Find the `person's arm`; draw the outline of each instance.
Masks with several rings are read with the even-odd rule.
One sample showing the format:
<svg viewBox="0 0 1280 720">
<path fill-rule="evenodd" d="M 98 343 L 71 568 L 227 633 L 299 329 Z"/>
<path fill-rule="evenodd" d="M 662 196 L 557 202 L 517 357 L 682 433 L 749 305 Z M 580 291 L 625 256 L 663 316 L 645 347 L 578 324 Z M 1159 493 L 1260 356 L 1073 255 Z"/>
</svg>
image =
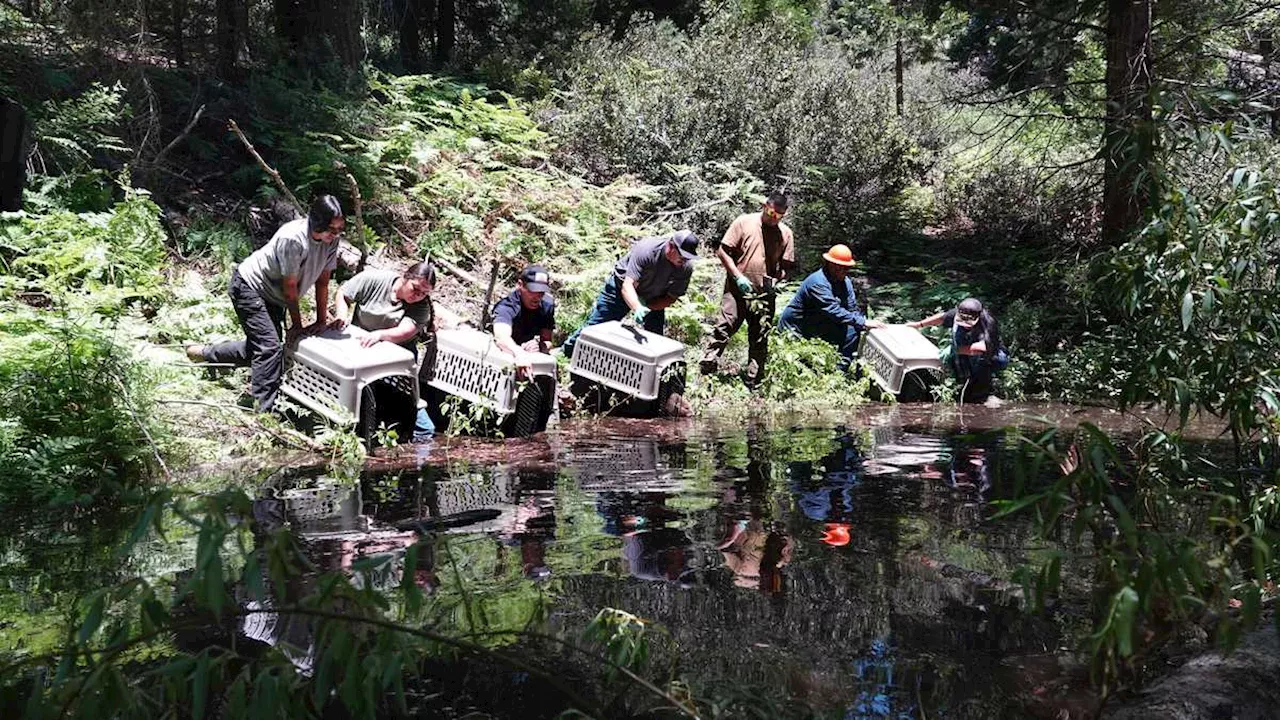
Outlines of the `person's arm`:
<svg viewBox="0 0 1280 720">
<path fill-rule="evenodd" d="M 331 271 L 327 268 L 320 275 L 316 282 L 315 289 L 316 311 L 316 322 L 308 328 L 308 332 L 321 332 L 327 327 L 329 310 L 328 305 Z"/>
<path fill-rule="evenodd" d="M 788 226 L 783 233 L 784 248 L 779 264 L 779 277 L 775 279 L 779 282 L 787 280 L 791 276 L 791 272 L 796 266 L 794 251 L 794 238 L 793 233 Z"/>
<path fill-rule="evenodd" d="M 331 327 L 339 330 L 345 328 L 348 323 L 351 316 L 351 307 L 348 305 L 346 292 L 350 289 L 350 281 L 339 286 L 338 291 L 335 297 L 335 315 L 331 323 Z"/>
<path fill-rule="evenodd" d="M 549 353 L 553 334 L 553 328 L 543 328 L 539 335 L 538 342 L 539 352 L 545 354 Z"/>
<path fill-rule="evenodd" d="M 381 341 L 396 343 L 402 343 L 414 337 L 418 329 L 418 325 L 412 318 L 404 317 L 396 327 L 371 332 L 361 337 L 360 344 L 364 347 L 369 347 Z"/>
<path fill-rule="evenodd" d="M 814 281 L 812 285 L 802 288 L 801 292 L 807 292 L 823 313 L 843 324 L 853 326 L 859 329 L 863 329 L 867 327 L 879 327 L 883 325 L 876 321 L 869 321 L 859 310 L 846 308 L 840 300 L 834 294 L 831 287 L 825 282 Z"/>
<path fill-rule="evenodd" d="M 665 295 L 655 299 L 649 303 L 649 308 L 652 310 L 663 310 L 675 303 L 678 299 L 678 297 L 670 295 Z"/>
<path fill-rule="evenodd" d="M 935 326 L 941 324 L 946 314 L 946 311 L 942 311 L 923 320 L 906 323 L 908 327 L 918 328 L 930 326 Z"/>
<path fill-rule="evenodd" d="M 286 342 L 290 343 L 299 337 L 303 329 L 301 313 L 299 303 L 300 294 L 299 289 L 299 279 L 297 275 L 285 275 L 282 279 L 282 293 L 284 297 L 288 314 L 290 319 L 290 324 L 286 333 Z"/>
<path fill-rule="evenodd" d="M 505 322 L 500 322 L 495 320 L 493 327 L 493 335 L 498 348 L 518 359 L 523 354 L 520 348 L 514 341 L 512 334 L 512 325 Z"/>
<path fill-rule="evenodd" d="M 630 277 L 624 278 L 621 290 L 621 295 L 624 301 L 630 310 L 634 311 L 645 305 L 639 297 L 635 287 L 636 281 Z"/>
</svg>

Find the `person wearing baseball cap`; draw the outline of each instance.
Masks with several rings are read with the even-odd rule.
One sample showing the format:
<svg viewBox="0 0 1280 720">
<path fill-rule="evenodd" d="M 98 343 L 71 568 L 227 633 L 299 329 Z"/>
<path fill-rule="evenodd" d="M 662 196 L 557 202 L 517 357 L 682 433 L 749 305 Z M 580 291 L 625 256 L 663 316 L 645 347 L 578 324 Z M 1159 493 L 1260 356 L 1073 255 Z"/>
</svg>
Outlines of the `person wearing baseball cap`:
<svg viewBox="0 0 1280 720">
<path fill-rule="evenodd" d="M 524 361 L 525 347 L 531 352 L 547 353 L 555 326 L 555 303 L 550 294 L 549 274 L 543 266 L 534 264 L 524 268 L 517 281 L 517 288 L 496 303 L 491 313 L 492 329 L 497 347 L 517 358 L 521 367 L 527 369 L 529 364 Z"/>
<path fill-rule="evenodd" d="M 779 329 L 800 337 L 821 339 L 835 346 L 841 357 L 840 366 L 843 371 L 849 367 L 857 350 L 859 337 L 863 329 L 883 327 L 883 323 L 867 319 L 858 307 L 852 283 L 847 274 L 856 262 L 850 248 L 842 243 L 831 247 L 823 256 L 823 266 L 806 278 L 781 314 L 778 323 Z"/>
<path fill-rule="evenodd" d="M 620 259 L 606 281 L 583 327 L 629 317 L 650 332 L 662 334 L 665 327 L 665 310 L 687 292 L 697 256 L 699 239 L 691 230 L 681 230 L 667 236 L 642 238 L 634 243 L 628 253 Z M 562 350 L 566 357 L 571 357 L 582 328 L 578 328 L 564 343 Z"/>
<path fill-rule="evenodd" d="M 993 375 L 1003 370 L 1009 362 L 1008 353 L 1001 343 L 997 321 L 978 299 L 970 297 L 963 300 L 954 308 L 908 324 L 915 328 L 940 325 L 952 330 L 952 344 L 945 360 L 957 379 L 964 383 L 961 394 L 961 402 L 986 402 L 991 396 Z"/>
</svg>

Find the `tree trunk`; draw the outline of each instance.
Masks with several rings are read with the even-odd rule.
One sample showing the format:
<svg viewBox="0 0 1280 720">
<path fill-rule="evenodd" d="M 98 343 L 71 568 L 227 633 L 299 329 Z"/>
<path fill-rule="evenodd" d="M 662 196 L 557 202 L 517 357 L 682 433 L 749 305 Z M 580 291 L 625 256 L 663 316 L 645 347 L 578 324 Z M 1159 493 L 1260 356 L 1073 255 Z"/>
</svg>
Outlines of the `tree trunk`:
<svg viewBox="0 0 1280 720">
<path fill-rule="evenodd" d="M 434 62 L 437 67 L 443 66 L 451 60 L 456 40 L 456 15 L 455 0 L 437 0 L 436 27 L 436 43 L 434 57 Z"/>
<path fill-rule="evenodd" d="M 899 35 L 895 43 L 895 103 L 896 113 L 899 118 L 903 117 L 904 113 L 904 54 L 903 41 Z"/>
<path fill-rule="evenodd" d="M 1276 59 L 1274 37 L 1274 28 L 1268 28 L 1262 31 L 1263 35 L 1259 40 L 1259 51 L 1263 63 L 1264 71 L 1263 81 L 1269 104 L 1272 109 L 1270 113 L 1271 125 L 1271 131 L 1273 135 L 1280 133 L 1280 107 L 1277 103 L 1280 99 L 1280 95 L 1276 91 L 1274 85 L 1279 79 L 1273 67 Z"/>
<path fill-rule="evenodd" d="M 216 43 L 216 66 L 218 77 L 229 78 L 235 75 L 240 63 L 242 47 L 245 41 L 241 19 L 243 7 L 241 0 L 217 0 L 215 9 L 216 15 L 215 35 Z"/>
<path fill-rule="evenodd" d="M 1140 223 L 1151 195 L 1151 164 L 1154 148 L 1151 89 L 1151 42 L 1152 0 L 1107 0 L 1106 75 L 1107 108 L 1103 134 L 1104 186 L 1102 231 L 1104 242 L 1113 245 L 1121 244 Z"/>
<path fill-rule="evenodd" d="M 305 32 L 306 26 L 299 0 L 273 0 L 273 13 L 276 36 L 281 39 L 288 48 L 295 50 L 301 48 Z"/>
<path fill-rule="evenodd" d="M 399 32 L 401 61 L 406 71 L 416 74 L 422 72 L 421 55 L 421 37 L 420 28 L 423 16 L 420 0 L 403 0 L 403 13 L 400 20 Z"/>
<path fill-rule="evenodd" d="M 184 37 L 184 29 L 186 18 L 186 0 L 171 0 L 171 42 L 173 55 L 177 67 L 186 68 L 186 59 Z"/>
<path fill-rule="evenodd" d="M 19 104 L 4 97 L 0 97 L 0 211 L 11 212 L 21 210 L 23 187 L 25 183 L 27 134 L 28 129 L 25 112 Z"/>
</svg>

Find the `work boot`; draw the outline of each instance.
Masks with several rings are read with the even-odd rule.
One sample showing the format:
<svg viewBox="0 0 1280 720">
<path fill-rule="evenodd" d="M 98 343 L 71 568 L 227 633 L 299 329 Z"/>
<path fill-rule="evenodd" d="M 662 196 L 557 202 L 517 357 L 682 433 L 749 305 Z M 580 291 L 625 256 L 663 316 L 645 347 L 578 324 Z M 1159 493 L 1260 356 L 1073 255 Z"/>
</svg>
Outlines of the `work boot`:
<svg viewBox="0 0 1280 720">
<path fill-rule="evenodd" d="M 206 362 L 205 351 L 205 345 L 199 344 L 192 344 L 185 346 L 185 352 L 190 361 L 194 363 L 201 363 Z"/>
</svg>

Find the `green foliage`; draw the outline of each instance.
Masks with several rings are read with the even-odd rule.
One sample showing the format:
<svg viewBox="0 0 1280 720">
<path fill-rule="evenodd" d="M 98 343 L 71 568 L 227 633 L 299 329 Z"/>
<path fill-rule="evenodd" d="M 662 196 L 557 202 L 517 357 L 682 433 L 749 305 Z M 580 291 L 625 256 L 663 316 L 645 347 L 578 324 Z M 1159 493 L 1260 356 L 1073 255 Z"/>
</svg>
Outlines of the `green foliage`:
<svg viewBox="0 0 1280 720">
<path fill-rule="evenodd" d="M 1054 450 L 1054 431 L 1031 443 L 1040 453 L 1029 466 L 1020 468 L 1019 488 L 1028 491 L 1018 499 L 1001 502 L 998 516 L 1032 510 L 1044 534 L 1066 540 L 1070 549 L 1090 555 L 1093 629 L 1088 641 L 1096 675 L 1105 687 L 1139 678 L 1145 660 L 1174 638 L 1179 625 L 1195 622 L 1211 614 L 1217 618 L 1217 643 L 1224 649 L 1232 648 L 1242 632 L 1258 623 L 1261 597 L 1280 570 L 1272 550 L 1280 540 L 1274 514 L 1258 514 L 1270 499 L 1244 502 L 1222 491 L 1227 480 L 1218 461 L 1189 451 L 1178 436 L 1155 430 L 1131 447 L 1116 444 L 1093 425 L 1087 425 L 1065 453 Z M 1051 553 L 1037 570 L 1026 569 L 1020 574 L 1029 599 L 1039 608 L 1061 589 L 1063 556 Z M 1057 479 L 1045 487 L 1038 480 L 1057 465 Z"/>
<path fill-rule="evenodd" d="M 154 388 L 145 370 L 131 359 L 130 351 L 113 341 L 111 331 L 89 318 L 68 317 L 5 304 L 0 305 L 0 462 L 6 469 L 0 476 L 0 504 L 7 506 L 34 506 L 48 502 L 90 504 L 100 495 L 115 493 L 138 481 L 153 461 L 147 444 L 165 436 L 150 405 Z"/>
<path fill-rule="evenodd" d="M 87 306 L 103 313 L 117 312 L 129 302 L 155 299 L 162 291 L 164 277 L 161 271 L 165 260 L 164 234 L 158 220 L 160 211 L 144 191 L 127 189 L 125 198 L 107 213 L 76 213 L 61 211 L 40 215 L 19 215 L 0 222 L 0 258 L 7 264 L 10 274 L 0 277 L 0 289 L 11 297 L 15 293 L 46 295 L 56 302 Z"/>
<path fill-rule="evenodd" d="M 121 121 L 128 118 L 130 109 L 123 101 L 124 87 L 118 82 L 109 87 L 94 82 L 79 96 L 63 101 L 51 100 L 33 112 L 35 131 L 36 153 L 39 158 L 39 168 L 46 174 L 71 174 L 84 171 L 95 165 L 94 156 L 101 153 L 124 155 L 132 151 L 118 136 Z"/>
<path fill-rule="evenodd" d="M 860 214 L 905 185 L 926 160 L 900 127 L 887 104 L 866 101 L 870 97 L 890 97 L 885 77 L 853 66 L 838 43 L 806 39 L 806 31 L 780 23 L 770 24 L 766 32 L 726 11 L 712 18 L 697 35 L 685 35 L 669 24 L 636 25 L 620 42 L 597 36 L 584 43 L 578 60 L 566 77 L 567 86 L 550 124 L 560 142 L 560 155 L 591 178 L 609 179 L 636 172 L 651 182 L 668 184 L 679 177 L 672 169 L 728 161 L 775 186 L 786 186 L 801 202 L 793 219 L 800 237 L 819 245 L 848 240 L 849 231 L 858 231 Z M 702 201 L 670 193 L 664 199 L 670 206 L 687 207 Z M 762 32 L 769 33 L 769 42 L 761 42 Z"/>
</svg>

